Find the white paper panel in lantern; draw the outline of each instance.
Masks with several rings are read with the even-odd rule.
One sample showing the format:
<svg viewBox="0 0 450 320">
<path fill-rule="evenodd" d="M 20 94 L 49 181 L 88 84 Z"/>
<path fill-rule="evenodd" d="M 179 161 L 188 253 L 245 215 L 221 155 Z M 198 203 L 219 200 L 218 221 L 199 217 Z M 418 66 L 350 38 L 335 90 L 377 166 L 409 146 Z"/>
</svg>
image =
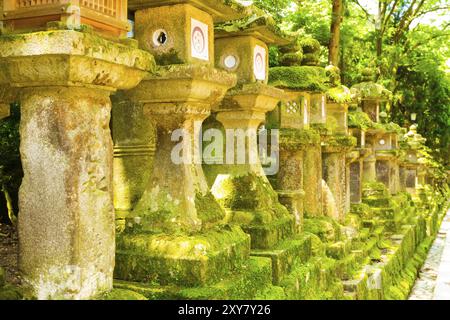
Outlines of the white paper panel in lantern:
<svg viewBox="0 0 450 320">
<path fill-rule="evenodd" d="M 253 66 L 255 78 L 258 80 L 265 80 L 266 76 L 266 49 L 260 46 L 256 45 L 254 49 L 254 61 Z"/>
<path fill-rule="evenodd" d="M 192 57 L 208 61 L 209 59 L 208 34 L 208 25 L 199 21 L 195 19 L 191 18 L 191 53 Z"/>
</svg>

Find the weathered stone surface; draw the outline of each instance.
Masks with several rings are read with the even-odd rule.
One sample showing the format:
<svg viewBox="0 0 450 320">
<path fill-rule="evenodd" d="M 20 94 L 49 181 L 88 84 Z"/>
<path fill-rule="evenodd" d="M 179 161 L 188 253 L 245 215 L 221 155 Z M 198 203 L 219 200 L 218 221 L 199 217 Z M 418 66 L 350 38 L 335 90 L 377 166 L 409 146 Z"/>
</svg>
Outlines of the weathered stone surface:
<svg viewBox="0 0 450 320">
<path fill-rule="evenodd" d="M 116 213 L 116 222 L 121 230 L 125 228 L 125 217 L 132 211 L 144 192 L 147 183 L 151 173 L 152 166 L 156 145 L 156 130 L 145 111 L 143 104 L 133 102 L 129 100 L 124 96 L 122 91 L 112 97 L 112 132 L 114 147 L 114 161 L 113 165 L 114 169 L 114 206 Z"/>
<path fill-rule="evenodd" d="M 135 36 L 138 41 L 141 48 L 153 54 L 158 64 L 162 65 L 181 64 L 201 64 L 213 66 L 214 62 L 214 32 L 213 20 L 210 14 L 195 7 L 190 4 L 177 4 L 165 6 L 149 8 L 136 11 L 135 16 Z"/>
<path fill-rule="evenodd" d="M 305 216 L 313 217 L 314 216 L 322 216 L 322 171 L 321 150 L 320 145 L 315 145 L 317 146 L 312 146 L 305 151 L 304 158 L 304 172 L 308 172 L 304 176 L 304 182 L 303 182 L 305 194 L 304 202 L 304 206 Z"/>
<path fill-rule="evenodd" d="M 251 36 L 238 36 L 236 37 L 228 37 L 215 40 L 215 65 L 223 69 L 237 73 L 239 84 L 248 83 L 252 83 L 257 81 L 261 81 L 267 83 L 268 78 L 269 56 L 268 46 L 263 41 Z M 226 59 L 233 56 L 235 60 L 235 66 L 228 68 Z"/>
<path fill-rule="evenodd" d="M 273 110 L 278 102 L 282 97 L 282 91 L 278 89 L 260 83 L 244 84 L 244 85 L 231 89 L 225 97 L 221 105 L 213 110 L 217 112 L 216 119 L 221 122 L 225 130 L 240 131 L 245 133 L 245 154 L 244 163 L 237 162 L 233 159 L 232 164 L 222 165 L 205 165 L 205 170 L 209 176 L 216 175 L 215 181 L 211 189 L 212 193 L 224 206 L 232 211 L 230 220 L 242 225 L 245 231 L 250 233 L 252 240 L 252 248 L 270 248 L 279 241 L 289 236 L 293 231 L 293 217 L 290 217 L 287 209 L 279 203 L 277 195 L 270 184 L 264 172 L 259 158 L 256 138 L 258 127 L 265 118 L 266 112 Z M 237 145 L 233 140 L 234 155 L 236 155 Z"/>
<path fill-rule="evenodd" d="M 231 74 L 204 66 L 183 65 L 181 66 L 168 66 L 160 69 L 157 76 L 150 76 L 135 89 L 127 93 L 128 99 L 144 104 L 144 113 L 157 129 L 157 140 L 155 156 L 151 173 L 142 196 L 136 204 L 131 216 L 143 218 L 143 224 L 155 231 L 173 232 L 177 230 L 198 231 L 209 226 L 222 219 L 223 212 L 210 194 L 201 165 L 199 140 L 193 138 L 200 133 L 200 126 L 202 122 L 209 114 L 211 106 L 217 104 L 225 94 L 227 89 L 235 84 L 235 76 Z M 176 141 L 172 141 L 172 132 L 177 129 L 182 129 L 183 136 L 177 137 Z M 183 148 L 173 154 L 176 145 Z M 173 159 L 173 155 L 179 159 Z"/>
<path fill-rule="evenodd" d="M 220 22 L 238 19 L 252 13 L 251 8 L 233 0 L 223 0 L 219 1 L 213 0 L 128 0 L 128 8 L 133 11 L 148 8 L 184 4 L 188 4 L 206 12 L 212 16 L 215 22 Z"/>
<path fill-rule="evenodd" d="M 20 213 L 19 220 L 20 258 L 20 268 L 35 288 L 37 297 L 41 299 L 54 298 L 85 298 L 111 288 L 114 263 L 114 213 L 112 205 L 112 143 L 109 130 L 110 104 L 108 92 L 82 88 L 62 88 L 41 88 L 23 89 L 21 96 L 22 111 L 21 118 L 21 152 L 24 175 L 19 197 Z"/>
<path fill-rule="evenodd" d="M 93 34 L 78 32 L 70 30 L 56 30 L 13 35 L 4 35 L 0 37 L 0 70 L 6 70 L 0 73 L 0 84 L 10 84 L 14 87 L 58 85 L 65 86 L 78 86 L 83 85 L 96 86 L 113 91 L 117 89 L 129 89 L 137 85 L 147 71 L 151 71 L 154 67 L 154 61 L 151 55 L 138 49 L 109 41 L 101 38 Z"/>
</svg>

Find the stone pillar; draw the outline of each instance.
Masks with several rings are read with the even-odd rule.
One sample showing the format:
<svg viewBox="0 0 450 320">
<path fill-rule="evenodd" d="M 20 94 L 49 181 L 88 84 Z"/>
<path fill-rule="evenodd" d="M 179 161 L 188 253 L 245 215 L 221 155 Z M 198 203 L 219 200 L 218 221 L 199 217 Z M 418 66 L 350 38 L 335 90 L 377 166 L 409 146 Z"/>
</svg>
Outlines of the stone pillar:
<svg viewBox="0 0 450 320">
<path fill-rule="evenodd" d="M 275 179 L 276 190 L 278 194 L 280 202 L 285 206 L 293 216 L 295 221 L 297 233 L 302 230 L 304 209 L 303 202 L 304 195 L 303 186 L 303 177 L 304 175 L 303 166 L 304 145 L 295 141 L 282 141 L 280 145 L 279 170 Z"/>
<path fill-rule="evenodd" d="M 112 289 L 115 250 L 114 215 L 112 196 L 112 143 L 109 126 L 111 105 L 109 96 L 116 88 L 127 89 L 134 87 L 154 65 L 151 55 L 137 49 L 105 40 L 90 33 L 60 30 L 0 37 L 0 66 L 6 68 L 9 82 L 20 90 L 21 116 L 21 153 L 24 175 L 19 196 L 20 211 L 18 224 L 19 238 L 19 266 L 26 280 L 32 287 L 38 299 L 85 299 Z"/>
<path fill-rule="evenodd" d="M 37 286 L 37 298 L 85 298 L 97 293 L 111 289 L 114 264 L 114 213 L 112 205 L 112 143 L 109 128 L 110 108 L 109 92 L 97 89 L 58 87 L 39 87 L 21 90 L 21 152 L 24 175 L 19 195 L 19 238 L 20 242 L 19 263 L 21 271 Z"/>
<path fill-rule="evenodd" d="M 321 149 L 320 144 L 310 146 L 305 152 L 304 157 L 304 189 L 305 193 L 304 202 L 304 211 L 306 216 L 310 217 L 321 216 L 322 214 L 322 160 Z"/>
<path fill-rule="evenodd" d="M 407 175 L 406 172 L 407 170 L 405 165 L 400 164 L 399 167 L 399 191 L 402 192 L 406 191 L 406 179 Z"/>
<path fill-rule="evenodd" d="M 137 103 L 127 100 L 122 91 L 112 97 L 113 104 L 112 109 L 112 133 L 114 145 L 114 173 L 113 177 L 114 183 L 114 204 L 116 215 L 116 222 L 120 231 L 124 229 L 125 219 L 135 206 L 142 196 L 151 173 L 152 165 L 156 144 L 156 134 L 154 125 L 145 112 L 143 104 Z"/>
<path fill-rule="evenodd" d="M 333 217 L 341 221 L 344 219 L 345 215 L 346 199 L 345 200 L 346 184 L 346 170 L 345 153 L 337 152 L 325 152 L 322 154 L 323 158 L 323 179 L 327 184 L 333 194 L 336 205 L 337 210 L 337 216 Z"/>
<path fill-rule="evenodd" d="M 376 159 L 374 155 L 372 155 L 363 160 L 363 182 L 365 183 L 370 182 L 374 182 L 377 180 L 376 169 Z"/>
<path fill-rule="evenodd" d="M 350 188 L 350 203 L 359 203 L 361 202 L 362 190 L 362 174 L 363 164 L 362 160 L 357 160 L 359 161 L 352 162 L 350 165 L 349 181 L 351 182 L 349 184 Z"/>
</svg>

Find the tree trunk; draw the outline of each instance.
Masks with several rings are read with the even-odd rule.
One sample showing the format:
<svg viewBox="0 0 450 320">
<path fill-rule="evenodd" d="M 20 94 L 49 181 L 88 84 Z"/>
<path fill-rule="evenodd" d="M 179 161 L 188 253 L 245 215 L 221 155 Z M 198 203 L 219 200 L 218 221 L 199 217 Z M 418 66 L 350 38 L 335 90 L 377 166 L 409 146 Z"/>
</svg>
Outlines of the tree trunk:
<svg viewBox="0 0 450 320">
<path fill-rule="evenodd" d="M 331 29 L 331 36 L 329 44 L 329 63 L 337 67 L 339 63 L 339 54 L 340 32 L 340 27 L 342 22 L 343 14 L 343 0 L 333 0 L 332 16 Z"/>
</svg>

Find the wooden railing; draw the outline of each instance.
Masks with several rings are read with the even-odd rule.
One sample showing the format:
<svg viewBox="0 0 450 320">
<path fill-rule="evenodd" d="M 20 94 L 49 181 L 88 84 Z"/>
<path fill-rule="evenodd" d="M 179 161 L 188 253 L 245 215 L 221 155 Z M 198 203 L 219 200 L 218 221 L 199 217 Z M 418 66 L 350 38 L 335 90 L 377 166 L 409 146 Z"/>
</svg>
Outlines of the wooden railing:
<svg viewBox="0 0 450 320">
<path fill-rule="evenodd" d="M 123 1 L 117 0 L 79 0 L 79 6 L 87 8 L 102 14 L 104 14 L 114 18 L 120 18 L 122 13 Z M 47 6 L 50 5 L 67 3 L 67 1 L 55 0 L 15 0 L 15 5 L 13 10 L 16 9 Z M 5 3 L 12 1 L 10 0 L 5 0 Z M 9 9 L 13 9 L 8 5 Z M 77 3 L 71 2 L 75 5 Z"/>
<path fill-rule="evenodd" d="M 58 16 L 62 17 L 75 12 L 79 12 L 81 22 L 92 26 L 98 30 L 115 33 L 126 34 L 128 28 L 127 15 L 127 0 L 3 0 L 3 7 L 0 1 L 0 20 L 8 21 L 8 24 L 14 28 L 19 28 L 28 25 L 33 28 L 41 26 L 52 19 L 58 20 Z M 74 11 L 73 8 L 80 8 Z M 25 21 L 30 18 L 29 22 Z M 37 21 L 41 21 L 40 25 Z"/>
</svg>

